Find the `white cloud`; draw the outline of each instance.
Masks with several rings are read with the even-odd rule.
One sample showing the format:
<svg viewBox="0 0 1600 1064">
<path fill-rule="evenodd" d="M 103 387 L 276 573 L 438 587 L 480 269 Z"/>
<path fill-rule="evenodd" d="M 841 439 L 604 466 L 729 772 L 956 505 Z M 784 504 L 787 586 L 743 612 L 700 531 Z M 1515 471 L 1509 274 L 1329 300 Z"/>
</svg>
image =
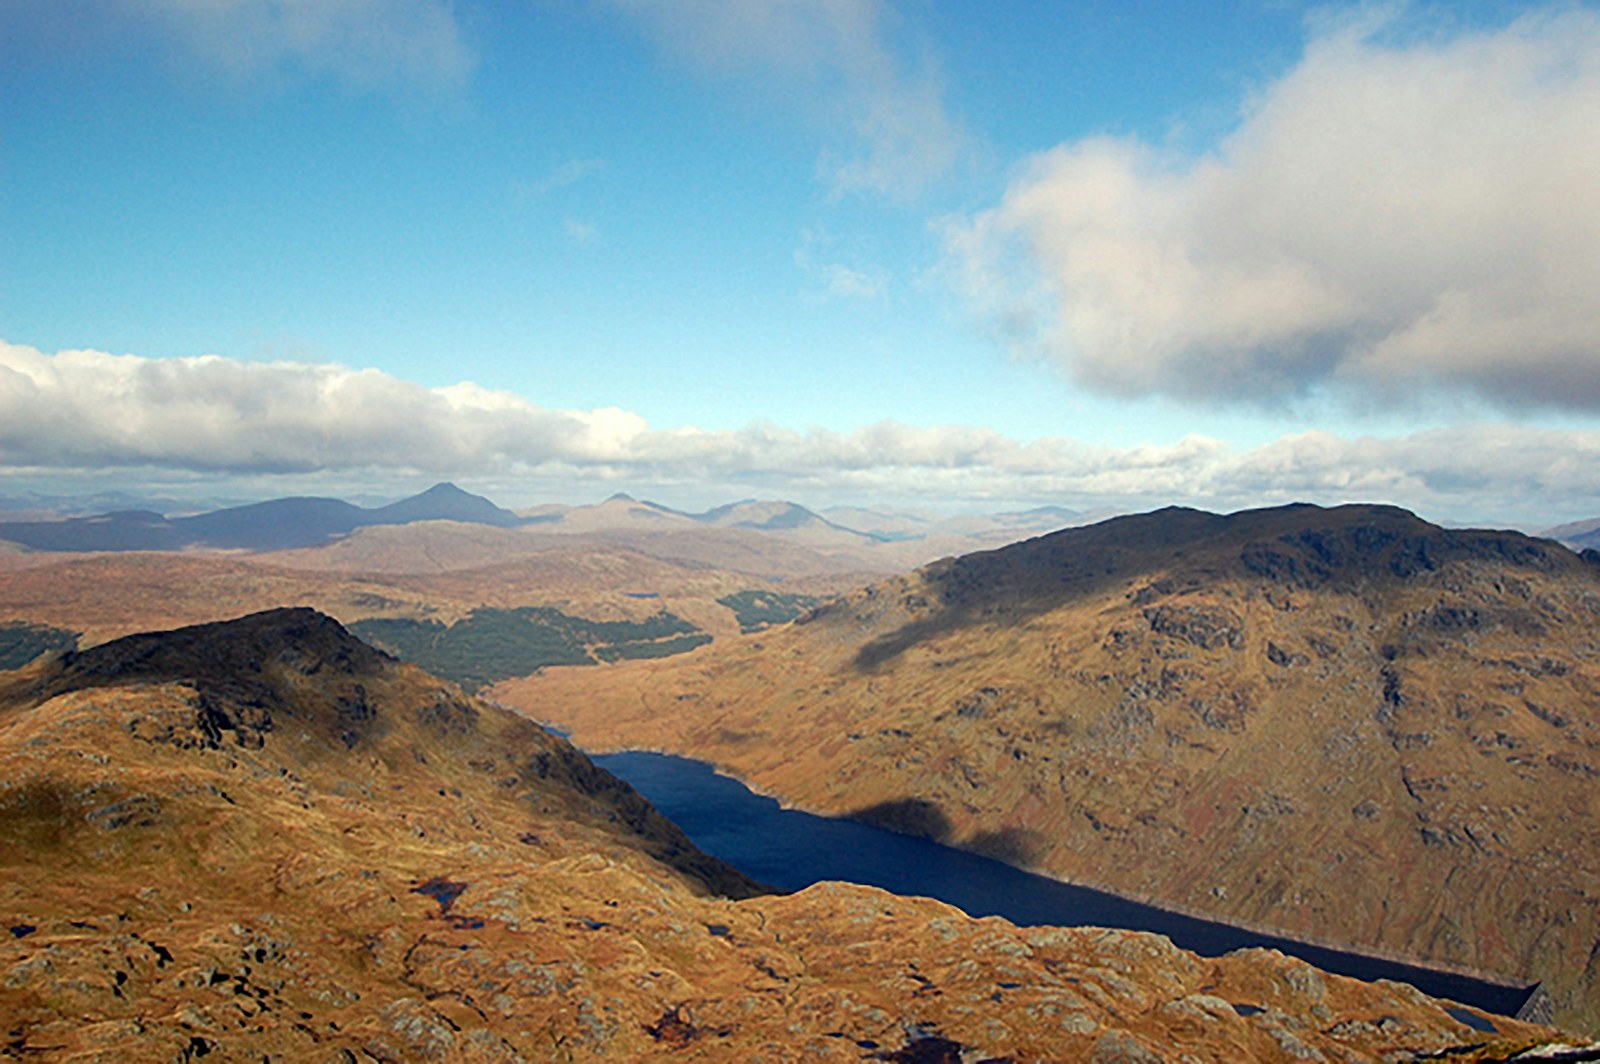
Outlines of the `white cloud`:
<svg viewBox="0 0 1600 1064">
<path fill-rule="evenodd" d="M 1600 14 L 1579 8 L 1525 16 L 1505 28 L 1393 43 L 1381 18 L 1325 29 L 1312 39 L 1300 64 L 1250 100 L 1238 129 L 1204 158 L 1182 158 L 1135 139 L 1098 137 L 1064 144 L 1029 161 L 996 207 L 950 227 L 948 244 L 966 292 L 1009 338 L 1061 360 L 1079 381 L 1107 393 L 1271 402 L 1321 389 L 1364 402 L 1403 403 L 1439 390 L 1480 396 L 1504 405 L 1600 409 L 1600 116 Z"/>
<path fill-rule="evenodd" d="M 0 471 L 157 470 L 169 476 L 440 476 L 625 487 L 788 495 L 812 500 L 943 506 L 958 502 L 997 508 L 1048 500 L 1084 509 L 1135 509 L 1175 503 L 1225 509 L 1291 501 L 1379 501 L 1408 506 L 1432 518 L 1474 519 L 1536 527 L 1590 514 L 1600 493 L 1600 431 L 1560 431 L 1501 425 L 1466 426 L 1387 439 L 1346 439 L 1318 431 L 1289 437 L 1243 452 L 1205 436 L 1115 448 L 1063 437 L 1018 441 L 981 426 L 912 427 L 887 420 L 843 433 L 754 423 L 738 430 L 653 429 L 638 414 L 614 408 L 570 412 L 543 408 L 517 395 L 466 383 L 431 390 L 371 369 L 291 362 L 249 363 L 213 356 L 162 360 L 81 350 L 50 354 L 0 341 Z"/>
<path fill-rule="evenodd" d="M 314 75 L 331 75 L 358 88 L 446 88 L 462 85 L 476 64 L 448 0 L 117 0 L 123 13 L 172 36 L 199 62 L 235 78 L 246 78 L 293 69 Z"/>
<path fill-rule="evenodd" d="M 910 199 L 951 170 L 966 149 L 966 137 L 946 110 L 939 75 L 924 52 L 913 66 L 893 48 L 894 18 L 884 0 L 663 0 L 609 0 L 667 49 L 709 75 L 773 91 L 772 96 L 825 128 L 828 142 L 819 159 L 819 171 L 836 196 L 863 190 L 901 199 Z"/>
</svg>

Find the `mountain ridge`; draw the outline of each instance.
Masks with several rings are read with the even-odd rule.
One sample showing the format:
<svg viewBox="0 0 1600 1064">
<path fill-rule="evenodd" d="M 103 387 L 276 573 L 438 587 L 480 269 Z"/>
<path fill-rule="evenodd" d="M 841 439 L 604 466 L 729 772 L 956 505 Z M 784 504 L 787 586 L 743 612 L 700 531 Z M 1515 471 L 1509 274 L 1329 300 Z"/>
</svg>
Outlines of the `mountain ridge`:
<svg viewBox="0 0 1600 1064">
<path fill-rule="evenodd" d="M 409 523 L 427 520 L 447 520 L 509 528 L 525 523 L 517 515 L 449 483 L 439 483 L 419 494 L 380 507 L 366 508 L 339 499 L 307 496 L 282 498 L 172 518 L 150 511 L 127 511 L 55 521 L 0 522 L 0 538 L 40 551 L 93 551 L 176 550 L 197 546 L 219 549 L 278 550 L 320 546 L 363 527 Z"/>
<path fill-rule="evenodd" d="M 364 529 L 440 521 L 553 534 L 591 534 L 700 529 L 754 532 L 833 554 L 879 553 L 863 570 L 896 571 L 938 556 L 1055 529 L 1076 519 L 1074 512 L 1050 505 L 1013 513 L 937 519 L 883 514 L 857 508 L 845 511 L 872 527 L 862 529 L 786 500 L 746 499 L 693 514 L 619 492 L 592 506 L 540 505 L 515 513 L 447 482 L 396 502 L 368 507 L 329 497 L 291 496 L 170 517 L 152 510 L 124 510 L 61 518 L 0 521 L 0 543 L 47 552 L 173 551 L 193 548 L 254 551 L 301 550 L 327 546 Z"/>
</svg>

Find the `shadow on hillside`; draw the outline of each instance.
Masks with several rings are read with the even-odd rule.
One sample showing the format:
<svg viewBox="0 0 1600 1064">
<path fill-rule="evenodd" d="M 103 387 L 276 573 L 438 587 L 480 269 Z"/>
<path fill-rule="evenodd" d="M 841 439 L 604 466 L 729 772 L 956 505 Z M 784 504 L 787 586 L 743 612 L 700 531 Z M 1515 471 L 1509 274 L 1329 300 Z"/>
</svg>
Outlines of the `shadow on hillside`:
<svg viewBox="0 0 1600 1064">
<path fill-rule="evenodd" d="M 1101 593 L 1150 568 L 1149 559 L 1108 545 L 1084 544 L 1082 530 L 1069 530 L 999 551 L 962 557 L 932 566 L 925 572 L 939 603 L 933 615 L 909 622 L 898 629 L 861 645 L 852 663 L 860 671 L 872 671 L 928 639 L 950 632 L 985 625 L 1017 628 L 1034 618 L 1071 602 Z"/>
<path fill-rule="evenodd" d="M 961 844 L 963 848 L 1011 865 L 1024 868 L 1033 867 L 1044 851 L 1044 838 L 1042 834 L 1032 829 L 1017 827 L 1006 827 L 993 831 L 979 832 Z"/>
<path fill-rule="evenodd" d="M 923 838 L 942 845 L 956 847 L 1015 866 L 1027 867 L 1033 865 L 1044 850 L 1044 838 L 1038 831 L 1019 827 L 1005 827 L 991 831 L 981 831 L 964 840 L 956 839 L 953 825 L 938 804 L 922 798 L 909 797 L 874 804 L 847 814 L 850 819 L 902 834 Z"/>
<path fill-rule="evenodd" d="M 1557 544 L 1506 531 L 1441 529 L 1393 506 L 1352 505 L 1330 508 L 1294 504 L 1224 516 L 1175 507 L 1065 530 L 998 549 L 935 563 L 922 572 L 937 603 L 932 613 L 863 645 L 854 658 L 857 670 L 871 671 L 935 635 L 980 625 L 1014 627 L 1044 612 L 1146 579 L 1151 583 L 1137 590 L 1151 601 L 1176 593 L 1206 589 L 1229 577 L 1314 591 L 1332 583 L 1380 579 L 1403 582 L 1423 578 L 1454 562 L 1480 562 L 1549 574 L 1584 562 Z"/>
<path fill-rule="evenodd" d="M 855 657 L 855 667 L 864 671 L 874 669 L 934 635 L 984 624 L 1016 625 L 1075 600 L 1091 597 L 1184 557 L 1187 549 L 1218 535 L 1229 526 L 1229 518 L 1190 509 L 1171 507 L 1148 514 L 1124 516 L 1081 528 L 1070 528 L 1002 548 L 942 561 L 924 569 L 924 575 L 938 599 L 937 612 L 863 645 Z"/>
<path fill-rule="evenodd" d="M 928 839 L 936 842 L 949 844 L 952 833 L 952 824 L 937 804 L 920 798 L 905 798 L 878 803 L 846 814 L 850 819 L 899 833 Z"/>
<path fill-rule="evenodd" d="M 870 671 L 905 652 L 925 640 L 942 633 L 967 627 L 975 623 L 977 619 L 957 611 L 945 611 L 930 619 L 912 622 L 889 634 L 864 644 L 855 655 L 854 666 L 861 671 Z"/>
</svg>

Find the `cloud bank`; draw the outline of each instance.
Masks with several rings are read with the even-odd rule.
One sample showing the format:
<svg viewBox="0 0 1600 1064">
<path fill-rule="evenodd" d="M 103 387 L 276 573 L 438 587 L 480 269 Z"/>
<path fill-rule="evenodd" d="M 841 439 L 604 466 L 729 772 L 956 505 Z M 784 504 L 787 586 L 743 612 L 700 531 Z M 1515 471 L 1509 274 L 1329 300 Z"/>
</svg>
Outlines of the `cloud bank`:
<svg viewBox="0 0 1600 1064">
<path fill-rule="evenodd" d="M 1323 30 L 1310 41 L 1301 63 L 1250 100 L 1238 129 L 1205 158 L 1183 158 L 1135 138 L 1100 137 L 1064 144 L 1029 161 L 996 207 L 949 227 L 949 248 L 966 293 L 1011 341 L 1060 360 L 1080 384 L 1123 397 L 1162 394 L 1197 401 L 1280 401 L 1322 390 L 1359 403 L 1405 403 L 1433 390 L 1482 397 L 1509 409 L 1535 406 L 1600 411 L 1600 111 L 1600 14 L 1582 8 L 1526 16 L 1498 30 L 1395 42 L 1396 26 L 1373 18 Z"/>
<path fill-rule="evenodd" d="M 1501 425 L 1462 426 L 1390 439 L 1349 439 L 1312 431 L 1242 452 L 1203 436 L 1127 448 L 1093 445 L 1066 437 L 1019 441 L 979 426 L 914 427 L 887 421 L 843 433 L 754 424 L 738 430 L 653 429 L 640 417 L 624 410 L 561 411 L 468 383 L 430 389 L 370 369 L 292 362 L 252 363 L 211 356 L 162 360 L 84 350 L 49 353 L 0 341 L 0 471 L 164 470 L 215 476 L 294 475 L 493 478 L 529 486 L 585 484 L 594 490 L 687 487 L 796 496 L 814 502 L 893 501 L 937 508 L 953 504 L 1003 507 L 1048 500 L 1084 509 L 1129 509 L 1177 503 L 1225 509 L 1297 500 L 1396 502 L 1434 518 L 1488 520 L 1537 528 L 1569 516 L 1589 516 L 1582 502 L 1600 496 L 1600 431 L 1561 431 Z"/>
</svg>

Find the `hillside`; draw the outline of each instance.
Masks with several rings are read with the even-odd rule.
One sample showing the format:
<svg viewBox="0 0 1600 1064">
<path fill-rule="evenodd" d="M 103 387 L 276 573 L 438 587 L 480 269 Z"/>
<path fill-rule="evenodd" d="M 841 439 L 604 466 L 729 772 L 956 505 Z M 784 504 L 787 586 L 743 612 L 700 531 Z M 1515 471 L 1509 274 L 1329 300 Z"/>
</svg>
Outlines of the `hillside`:
<svg viewBox="0 0 1600 1064">
<path fill-rule="evenodd" d="M 1542 533 L 1544 537 L 1554 539 L 1565 544 L 1575 551 L 1590 549 L 1600 549 L 1600 517 L 1566 524 L 1549 529 Z"/>
<path fill-rule="evenodd" d="M 777 898 L 700 853 L 634 793 L 543 729 L 381 656 L 312 610 L 280 610 L 213 625 L 132 637 L 0 675 L 0 904 L 9 934 L 0 937 L 0 1006 L 8 1055 L 31 1059 L 583 1060 L 648 1058 L 774 1060 L 1150 1060 L 1173 1050 L 1200 1059 L 1412 1059 L 1428 1051 L 1463 1060 L 1504 1059 L 1555 1032 L 1496 1017 L 1491 1037 L 1462 1022 L 1485 1020 L 1393 984 L 1359 984 L 1262 950 L 1204 961 L 1153 935 L 1091 929 L 1017 928 L 997 919 L 973 920 L 946 905 L 833 883 Z"/>
<path fill-rule="evenodd" d="M 1442 530 L 1392 507 L 1295 507 L 1219 516 L 1181 508 L 1117 519 L 934 565 L 819 608 L 798 622 L 663 662 L 630 664 L 598 674 L 561 670 L 493 689 L 495 698 L 567 727 L 586 749 L 653 748 L 705 758 L 789 802 L 919 833 L 1168 907 L 1338 945 L 1545 984 L 1563 1021 L 1600 1031 L 1600 567 L 1552 543 L 1512 533 Z"/>
</svg>

